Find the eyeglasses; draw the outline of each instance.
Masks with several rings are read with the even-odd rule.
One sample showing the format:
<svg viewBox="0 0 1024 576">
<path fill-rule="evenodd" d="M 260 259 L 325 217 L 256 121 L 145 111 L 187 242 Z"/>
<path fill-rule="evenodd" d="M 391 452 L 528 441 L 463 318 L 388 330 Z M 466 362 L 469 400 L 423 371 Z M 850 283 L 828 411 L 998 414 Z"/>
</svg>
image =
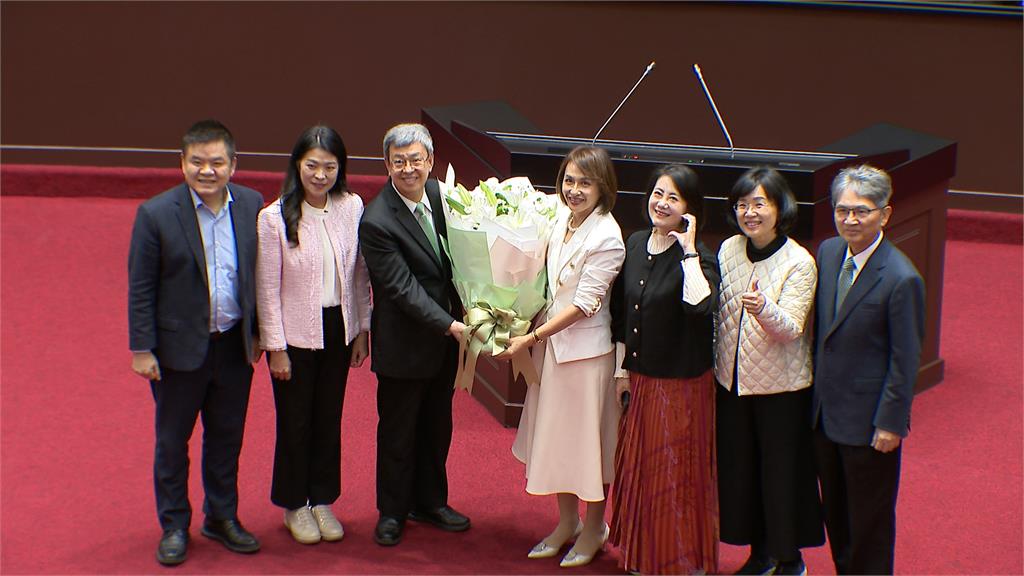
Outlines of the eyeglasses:
<svg viewBox="0 0 1024 576">
<path fill-rule="evenodd" d="M 737 202 L 733 207 L 736 212 L 741 214 L 747 212 L 748 210 L 752 210 L 755 212 L 760 212 L 766 208 L 768 204 L 765 202 L 758 201 L 753 204 L 749 204 L 742 202 Z"/>
<path fill-rule="evenodd" d="M 844 206 L 835 206 L 834 211 L 835 217 L 840 220 L 845 220 L 852 214 L 858 220 L 862 220 L 868 217 L 874 212 L 886 207 L 884 206 L 873 208 L 869 208 L 865 206 L 859 206 L 851 208 Z"/>
<path fill-rule="evenodd" d="M 422 168 L 426 162 L 426 158 L 422 157 L 413 157 L 407 158 L 396 156 L 390 160 L 390 165 L 396 170 L 402 170 L 408 166 L 414 169 Z"/>
</svg>

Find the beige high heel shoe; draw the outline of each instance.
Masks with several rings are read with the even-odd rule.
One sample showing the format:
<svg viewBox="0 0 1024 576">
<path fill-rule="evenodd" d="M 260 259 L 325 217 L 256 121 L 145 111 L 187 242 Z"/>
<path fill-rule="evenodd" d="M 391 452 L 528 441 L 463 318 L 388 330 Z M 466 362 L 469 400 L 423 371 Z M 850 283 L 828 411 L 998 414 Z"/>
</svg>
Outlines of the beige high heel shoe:
<svg viewBox="0 0 1024 576">
<path fill-rule="evenodd" d="M 597 554 L 601 552 L 610 535 L 610 527 L 605 523 L 600 545 L 592 554 L 582 554 L 575 551 L 575 546 L 567 553 L 560 563 L 560 567 L 566 568 L 583 566 L 589 564 Z"/>
<path fill-rule="evenodd" d="M 533 559 L 549 558 L 557 555 L 566 542 L 579 536 L 583 528 L 583 522 L 578 520 L 577 525 L 571 537 L 557 547 L 549 545 L 543 540 L 533 547 L 528 554 L 528 558 Z"/>
</svg>

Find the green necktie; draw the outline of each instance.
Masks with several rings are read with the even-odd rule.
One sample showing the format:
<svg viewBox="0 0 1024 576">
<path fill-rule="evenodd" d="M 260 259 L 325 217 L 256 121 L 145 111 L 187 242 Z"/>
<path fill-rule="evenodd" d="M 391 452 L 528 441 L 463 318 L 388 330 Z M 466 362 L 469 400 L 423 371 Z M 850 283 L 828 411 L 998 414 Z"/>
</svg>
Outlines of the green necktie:
<svg viewBox="0 0 1024 576">
<path fill-rule="evenodd" d="M 854 272 L 856 268 L 854 258 L 851 256 L 845 260 L 839 275 L 837 287 L 835 311 L 837 315 L 851 287 L 854 280 Z"/>
<path fill-rule="evenodd" d="M 416 205 L 415 212 L 417 221 L 424 232 L 436 256 L 440 259 L 440 253 L 436 234 L 425 208 L 424 204 L 421 202 Z"/>
</svg>

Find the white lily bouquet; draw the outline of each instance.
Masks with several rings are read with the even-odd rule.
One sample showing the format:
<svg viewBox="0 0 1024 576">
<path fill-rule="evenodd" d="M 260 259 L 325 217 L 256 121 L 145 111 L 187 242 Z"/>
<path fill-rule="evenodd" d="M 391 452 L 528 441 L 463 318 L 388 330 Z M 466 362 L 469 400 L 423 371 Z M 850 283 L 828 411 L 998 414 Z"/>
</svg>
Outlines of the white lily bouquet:
<svg viewBox="0 0 1024 576">
<path fill-rule="evenodd" d="M 545 261 L 548 237 L 556 219 L 558 200 L 553 196 L 537 191 L 526 177 L 514 177 L 501 182 L 492 177 L 471 190 L 455 182 L 455 170 L 449 164 L 445 180 L 440 185 L 447 226 L 447 250 L 452 262 L 454 283 L 466 311 L 464 322 L 467 326 L 461 342 L 456 387 L 472 391 L 477 357 L 485 349 L 496 355 L 503 351 L 512 337 L 527 334 L 530 329 L 530 321 L 545 305 L 546 268 Z M 528 383 L 538 383 L 538 376 L 526 351 L 512 358 L 513 377 L 523 374 Z"/>
</svg>

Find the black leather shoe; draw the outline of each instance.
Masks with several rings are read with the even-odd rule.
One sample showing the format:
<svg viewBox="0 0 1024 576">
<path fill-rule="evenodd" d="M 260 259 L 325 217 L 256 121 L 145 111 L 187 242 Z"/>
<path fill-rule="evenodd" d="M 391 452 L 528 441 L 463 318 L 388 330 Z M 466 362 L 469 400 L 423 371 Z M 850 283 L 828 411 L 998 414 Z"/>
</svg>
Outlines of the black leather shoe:
<svg viewBox="0 0 1024 576">
<path fill-rule="evenodd" d="M 404 525 L 402 521 L 396 518 L 388 516 L 381 516 L 376 526 L 374 534 L 374 539 L 376 543 L 382 546 L 393 546 L 398 544 L 401 540 Z"/>
<path fill-rule="evenodd" d="M 172 566 L 180 564 L 185 561 L 187 552 L 188 534 L 185 529 L 168 529 L 164 531 L 159 544 L 156 557 L 159 563 L 168 566 Z"/>
<path fill-rule="evenodd" d="M 261 548 L 258 540 L 242 526 L 238 520 L 216 520 L 206 519 L 202 528 L 202 534 L 207 537 L 222 542 L 230 551 L 247 554 L 256 552 Z"/>
<path fill-rule="evenodd" d="M 733 574 L 742 575 L 747 575 L 770 576 L 774 573 L 777 567 L 777 562 L 773 559 L 769 557 L 761 557 L 751 554 L 741 568 Z"/>
<path fill-rule="evenodd" d="M 409 519 L 414 521 L 428 523 L 447 531 L 454 532 L 460 532 L 470 529 L 470 519 L 447 505 L 442 507 L 428 511 L 414 511 L 409 513 Z"/>
<path fill-rule="evenodd" d="M 805 564 L 801 558 L 796 560 L 779 562 L 774 572 L 774 576 L 807 576 L 807 569 Z"/>
</svg>

